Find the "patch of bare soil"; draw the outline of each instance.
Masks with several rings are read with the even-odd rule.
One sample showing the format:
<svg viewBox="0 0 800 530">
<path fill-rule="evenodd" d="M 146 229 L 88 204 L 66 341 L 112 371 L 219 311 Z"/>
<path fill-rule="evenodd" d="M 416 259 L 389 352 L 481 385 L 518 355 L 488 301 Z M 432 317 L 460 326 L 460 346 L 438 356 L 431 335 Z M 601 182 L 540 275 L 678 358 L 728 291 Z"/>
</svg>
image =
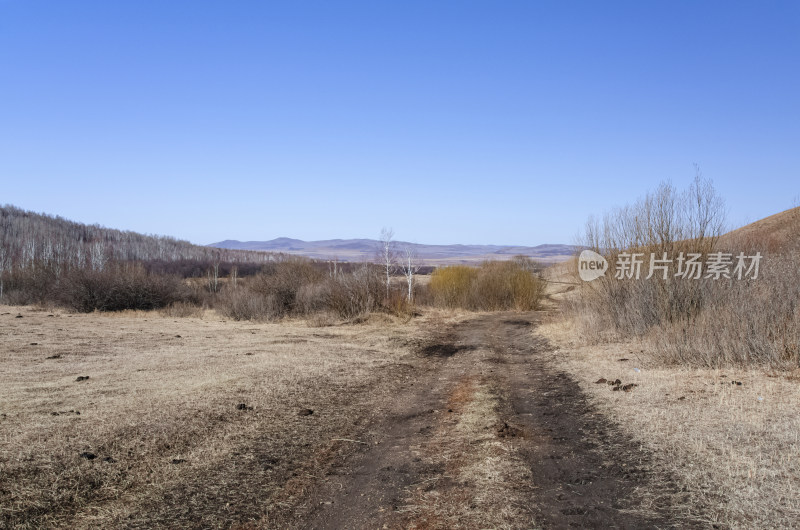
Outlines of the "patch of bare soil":
<svg viewBox="0 0 800 530">
<path fill-rule="evenodd" d="M 614 423 L 598 413 L 576 382 L 551 362 L 549 344 L 531 334 L 537 315 L 517 314 L 479 315 L 445 330 L 432 331 L 428 342 L 418 349 L 418 377 L 377 413 L 357 439 L 338 442 L 350 448 L 331 461 L 316 484 L 308 483 L 305 497 L 286 513 L 282 523 L 296 528 L 470 528 L 474 527 L 529 528 L 533 526 L 552 528 L 661 528 L 694 524 L 671 511 L 667 503 L 652 502 L 658 495 L 639 496 L 642 491 L 674 488 L 669 477 L 655 476 L 648 455 Z"/>
</svg>

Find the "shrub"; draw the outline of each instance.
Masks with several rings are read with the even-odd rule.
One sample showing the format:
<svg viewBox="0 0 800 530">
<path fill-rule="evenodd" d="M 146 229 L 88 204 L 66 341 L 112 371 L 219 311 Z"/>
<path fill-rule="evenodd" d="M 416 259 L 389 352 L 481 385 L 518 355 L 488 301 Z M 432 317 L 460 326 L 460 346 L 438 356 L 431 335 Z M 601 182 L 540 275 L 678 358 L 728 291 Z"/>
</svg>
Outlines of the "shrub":
<svg viewBox="0 0 800 530">
<path fill-rule="evenodd" d="M 24 270 L 15 270 L 7 274 L 4 279 L 4 292 L 2 303 L 14 305 L 24 305 L 52 303 L 54 298 L 59 275 L 51 268 L 38 267 Z"/>
<path fill-rule="evenodd" d="M 434 303 L 444 307 L 491 311 L 512 309 L 525 311 L 538 309 L 544 293 L 544 282 L 529 267 L 527 262 L 517 260 L 501 262 L 486 262 L 479 267 L 453 266 L 437 269 L 432 275 L 429 287 Z"/>
<path fill-rule="evenodd" d="M 758 279 L 750 281 L 707 281 L 703 293 L 703 309 L 692 318 L 676 320 L 653 329 L 649 337 L 659 358 L 668 363 L 720 367 L 732 365 L 762 365 L 793 368 L 800 366 L 800 282 L 800 273 L 797 268 L 800 252 L 781 255 L 769 255 Z"/>
<path fill-rule="evenodd" d="M 283 315 L 296 310 L 298 292 L 305 286 L 322 281 L 325 277 L 325 273 L 309 260 L 300 258 L 271 264 L 260 274 L 248 279 L 247 285 L 249 289 L 263 297 L 268 297 L 272 299 L 270 303 L 278 315 Z"/>
<path fill-rule="evenodd" d="M 544 282 L 529 271 L 525 269 L 517 262 L 487 262 L 480 269 L 471 290 L 471 306 L 476 309 L 487 310 L 503 310 L 512 309 L 525 311 L 538 309 L 544 288 Z"/>
<path fill-rule="evenodd" d="M 469 306 L 472 286 L 478 274 L 478 269 L 472 267 L 460 266 L 450 266 L 437 269 L 432 273 L 429 286 L 435 305 L 452 308 L 464 308 Z"/>
<path fill-rule="evenodd" d="M 391 289 L 388 298 L 384 302 L 384 306 L 387 312 L 396 316 L 408 318 L 411 317 L 414 311 L 414 303 L 408 299 L 408 291 L 405 289 Z"/>
<path fill-rule="evenodd" d="M 164 316 L 174 318 L 189 318 L 193 317 L 195 318 L 203 316 L 203 307 L 193 303 L 178 301 L 180 302 L 174 302 L 162 309 L 161 312 Z"/>
<path fill-rule="evenodd" d="M 215 307 L 218 312 L 228 318 L 239 321 L 244 320 L 261 321 L 270 320 L 281 316 L 280 306 L 272 295 L 264 294 L 243 287 L 235 289 L 229 289 L 219 295 Z"/>
<path fill-rule="evenodd" d="M 326 309 L 336 314 L 341 318 L 350 319 L 366 314 L 375 310 L 379 307 L 379 301 L 385 297 L 385 285 L 377 273 L 377 269 L 369 265 L 365 265 L 352 273 L 340 275 L 327 281 L 323 296 L 323 304 Z"/>
<path fill-rule="evenodd" d="M 764 365 L 797 367 L 800 363 L 800 318 L 798 311 L 800 276 L 797 265 L 800 254 L 789 244 L 779 244 L 768 238 L 762 241 L 745 238 L 733 239 L 725 249 L 719 242 L 722 223 L 720 202 L 709 182 L 698 178 L 686 193 L 679 193 L 666 184 L 633 205 L 607 214 L 602 223 L 590 221 L 587 225 L 585 244 L 606 257 L 612 270 L 605 276 L 582 286 L 577 297 L 567 303 L 566 307 L 584 328 L 584 336 L 612 340 L 636 337 L 647 341 L 655 358 L 663 362 L 712 367 L 735 365 Z M 759 250 L 763 256 L 758 279 L 685 279 L 675 276 L 675 270 L 669 270 L 666 280 L 659 273 L 647 280 L 644 265 L 641 279 L 616 279 L 613 268 L 619 254 L 623 251 L 658 255 L 665 253 L 672 259 L 681 253 L 698 253 L 704 263 L 711 252 L 753 255 Z M 800 220 L 787 231 L 800 234 Z"/>
<path fill-rule="evenodd" d="M 237 289 L 228 288 L 218 297 L 217 308 L 226 316 L 239 320 L 244 319 L 259 320 L 277 318 L 286 315 L 309 315 L 319 312 L 334 314 L 340 318 L 351 319 L 379 309 L 379 301 L 384 295 L 385 287 L 374 266 L 366 264 L 348 273 L 339 273 L 334 277 L 327 275 L 312 262 L 298 260 L 290 262 L 277 264 L 260 275 L 242 281 Z"/>
<path fill-rule="evenodd" d="M 109 267 L 101 271 L 81 269 L 66 272 L 60 280 L 56 296 L 57 300 L 63 305 L 79 312 L 104 311 L 116 311 L 129 309 L 148 310 L 162 308 L 176 301 L 183 300 L 188 294 L 188 289 L 178 277 L 156 275 L 147 273 L 144 268 L 135 264 L 121 264 Z"/>
</svg>

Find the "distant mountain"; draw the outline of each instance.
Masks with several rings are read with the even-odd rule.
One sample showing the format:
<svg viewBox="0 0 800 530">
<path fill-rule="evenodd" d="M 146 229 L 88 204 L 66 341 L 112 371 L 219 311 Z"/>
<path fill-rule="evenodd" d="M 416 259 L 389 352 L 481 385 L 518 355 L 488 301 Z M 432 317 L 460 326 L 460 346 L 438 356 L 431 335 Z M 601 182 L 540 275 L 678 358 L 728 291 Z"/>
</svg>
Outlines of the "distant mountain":
<svg viewBox="0 0 800 530">
<path fill-rule="evenodd" d="M 524 255 L 545 263 L 553 263 L 566 260 L 573 254 L 574 246 L 559 244 L 546 244 L 535 246 L 467 245 L 458 244 L 448 245 L 428 245 L 396 241 L 396 249 L 413 248 L 420 259 L 431 265 L 444 264 L 473 263 L 489 259 L 502 260 L 518 255 Z M 338 259 L 342 261 L 352 261 L 373 260 L 380 243 L 376 240 L 368 239 L 339 239 L 316 241 L 305 241 L 284 237 L 267 241 L 247 241 L 227 240 L 208 245 L 215 248 L 267 251 L 298 255 L 319 259 Z"/>
</svg>

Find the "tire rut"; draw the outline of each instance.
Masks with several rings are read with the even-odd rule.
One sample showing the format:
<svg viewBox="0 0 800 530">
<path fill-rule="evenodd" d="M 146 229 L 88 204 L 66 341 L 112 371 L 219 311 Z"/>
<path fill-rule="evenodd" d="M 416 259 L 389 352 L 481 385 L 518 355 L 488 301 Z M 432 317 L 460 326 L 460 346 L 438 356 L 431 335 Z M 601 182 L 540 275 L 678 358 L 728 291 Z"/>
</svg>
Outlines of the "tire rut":
<svg viewBox="0 0 800 530">
<path fill-rule="evenodd" d="M 298 528 L 466 528 L 483 521 L 475 510 L 495 514 L 484 497 L 492 489 L 499 516 L 490 526 L 527 529 L 534 525 L 549 528 L 650 528 L 687 527 L 688 521 L 678 521 L 667 505 L 644 506 L 637 492 L 654 488 L 649 456 L 614 423 L 597 412 L 572 376 L 557 369 L 548 356 L 549 345 L 533 333 L 538 317 L 535 313 L 497 313 L 467 320 L 445 331 L 439 330 L 420 352 L 415 385 L 402 394 L 370 425 L 357 441 L 341 442 L 355 444 L 344 460 L 334 463 L 296 511 L 291 526 Z M 489 488 L 471 483 L 476 479 L 458 466 L 475 468 L 481 459 L 494 461 L 500 454 L 505 475 Z M 457 402 L 468 408 L 477 392 L 495 405 L 485 411 L 482 425 L 460 420 Z M 659 476 L 659 487 L 671 482 Z M 498 494 L 497 488 L 505 488 L 505 494 Z"/>
</svg>

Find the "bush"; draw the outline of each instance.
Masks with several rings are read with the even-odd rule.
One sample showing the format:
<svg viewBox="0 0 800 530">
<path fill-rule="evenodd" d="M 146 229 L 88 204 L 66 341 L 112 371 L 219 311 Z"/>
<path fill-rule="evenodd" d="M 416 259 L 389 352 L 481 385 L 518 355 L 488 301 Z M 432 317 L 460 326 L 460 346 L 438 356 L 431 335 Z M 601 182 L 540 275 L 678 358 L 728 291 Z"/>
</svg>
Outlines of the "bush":
<svg viewBox="0 0 800 530">
<path fill-rule="evenodd" d="M 720 245 L 722 203 L 708 182 L 698 178 L 686 193 L 679 193 L 666 184 L 633 205 L 607 214 L 601 223 L 591 221 L 587 224 L 586 245 L 607 257 L 611 270 L 605 276 L 582 286 L 577 297 L 567 303 L 566 307 L 584 328 L 584 336 L 610 340 L 637 338 L 647 340 L 654 357 L 662 362 L 711 367 L 735 365 L 762 365 L 798 367 L 800 360 L 800 318 L 798 311 L 800 276 L 797 265 L 800 254 L 789 245 L 782 245 L 770 240 L 755 241 L 742 238 L 731 240 L 726 248 Z M 759 250 L 763 255 L 758 279 L 685 279 L 675 276 L 674 263 L 665 280 L 658 274 L 645 280 L 646 264 L 642 268 L 641 279 L 617 279 L 613 271 L 618 255 L 624 251 L 674 258 L 682 253 L 698 253 L 704 263 L 711 252 L 752 255 Z M 797 234 L 800 230 L 799 221 L 786 230 Z"/>
<path fill-rule="evenodd" d="M 538 309 L 544 290 L 544 282 L 532 273 L 522 267 L 518 262 L 487 262 L 481 267 L 472 287 L 472 298 L 471 303 L 473 308 L 483 310 L 505 310 L 512 309 L 526 311 Z"/>
<path fill-rule="evenodd" d="M 218 296 L 216 308 L 222 315 L 233 320 L 244 320 L 261 321 L 270 320 L 281 316 L 280 306 L 272 295 L 259 293 L 244 287 L 226 290 Z"/>
<path fill-rule="evenodd" d="M 800 272 L 797 268 L 800 252 L 783 255 L 770 255 L 757 280 L 707 281 L 703 291 L 703 309 L 692 318 L 676 320 L 653 329 L 649 337 L 659 358 L 668 363 L 718 367 L 733 365 L 762 365 L 793 368 L 800 367 Z"/>
<path fill-rule="evenodd" d="M 414 303 L 408 299 L 408 293 L 407 289 L 391 289 L 388 298 L 384 302 L 384 308 L 391 314 L 400 317 L 410 318 L 414 312 Z M 384 290 L 384 298 L 385 296 L 385 288 Z"/>
<path fill-rule="evenodd" d="M 379 301 L 385 297 L 385 286 L 374 267 L 365 265 L 350 274 L 344 274 L 328 280 L 325 287 L 321 292 L 323 294 L 322 303 L 326 309 L 345 319 L 350 319 L 364 315 L 375 310 L 379 307 Z"/>
<path fill-rule="evenodd" d="M 334 314 L 343 319 L 351 319 L 377 310 L 384 293 L 384 286 L 374 266 L 364 265 L 348 273 L 341 273 L 333 277 L 327 275 L 310 261 L 296 261 L 276 264 L 262 274 L 242 281 L 237 289 L 228 288 L 217 300 L 217 306 L 221 313 L 233 319 L 260 320 L 278 318 L 287 315 L 308 315 L 320 312 Z"/>
<path fill-rule="evenodd" d="M 13 271 L 4 277 L 4 292 L 2 303 L 13 305 L 47 304 L 53 302 L 59 275 L 51 268 L 38 267 L 40 268 Z"/>
<path fill-rule="evenodd" d="M 471 292 L 472 286 L 478 275 L 478 269 L 473 267 L 463 266 L 449 266 L 437 269 L 432 273 L 429 286 L 435 305 L 451 308 L 465 308 L 471 305 Z"/>
<path fill-rule="evenodd" d="M 79 312 L 104 311 L 117 311 L 129 309 L 147 310 L 163 308 L 174 302 L 185 299 L 189 295 L 188 288 L 176 277 L 148 274 L 143 267 L 133 264 L 120 264 L 100 271 L 79 269 L 64 273 L 57 289 L 56 298 L 61 304 Z"/>
<path fill-rule="evenodd" d="M 305 286 L 320 282 L 326 277 L 324 272 L 309 260 L 299 258 L 283 262 L 271 264 L 260 274 L 248 279 L 246 284 L 250 290 L 265 298 L 269 297 L 275 313 L 279 316 L 297 311 L 297 294 Z"/>
<path fill-rule="evenodd" d="M 161 310 L 161 312 L 165 317 L 178 318 L 189 318 L 193 317 L 195 318 L 203 316 L 203 307 L 194 303 L 186 302 L 178 302 L 174 302 Z"/>
<path fill-rule="evenodd" d="M 538 309 L 544 293 L 544 282 L 533 272 L 528 263 L 520 260 L 500 262 L 485 262 L 481 267 L 451 266 L 438 269 L 432 274 L 429 289 L 435 305 L 453 308 L 493 311 L 498 310 L 518 310 L 525 311 Z"/>
</svg>

